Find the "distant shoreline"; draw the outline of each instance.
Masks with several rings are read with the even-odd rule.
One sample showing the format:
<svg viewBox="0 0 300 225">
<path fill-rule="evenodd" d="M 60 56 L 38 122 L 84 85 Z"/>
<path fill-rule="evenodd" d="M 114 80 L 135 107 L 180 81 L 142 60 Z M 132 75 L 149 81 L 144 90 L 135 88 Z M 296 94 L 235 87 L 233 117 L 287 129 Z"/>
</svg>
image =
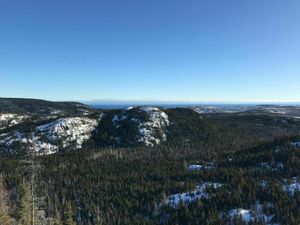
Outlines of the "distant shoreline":
<svg viewBox="0 0 300 225">
<path fill-rule="evenodd" d="M 197 104 L 197 103 L 176 104 L 148 103 L 143 104 L 141 103 L 129 103 L 125 104 L 87 104 L 90 106 L 96 109 L 122 109 L 127 108 L 133 106 L 155 106 L 164 108 L 168 109 L 172 108 L 176 108 L 180 107 L 180 108 L 201 107 L 208 107 L 208 106 L 224 108 L 231 107 L 260 106 L 266 105 L 277 106 L 300 106 L 300 103 L 211 103 L 213 104 L 206 103 L 201 103 Z"/>
</svg>

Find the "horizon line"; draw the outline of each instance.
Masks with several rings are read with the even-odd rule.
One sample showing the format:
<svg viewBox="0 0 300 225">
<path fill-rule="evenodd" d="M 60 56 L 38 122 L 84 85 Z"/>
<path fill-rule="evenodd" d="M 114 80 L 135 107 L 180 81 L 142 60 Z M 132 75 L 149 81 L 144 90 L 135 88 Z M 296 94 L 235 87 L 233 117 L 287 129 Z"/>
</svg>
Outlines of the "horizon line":
<svg viewBox="0 0 300 225">
<path fill-rule="evenodd" d="M 174 105 L 178 104 L 187 105 L 196 105 L 203 104 L 201 105 L 216 104 L 247 104 L 254 104 L 252 105 L 258 104 L 262 105 L 265 104 L 276 105 L 280 104 L 287 105 L 287 104 L 294 105 L 292 104 L 299 105 L 300 101 L 188 101 L 160 100 L 113 100 L 103 99 L 101 100 L 79 100 L 79 102 L 90 105 L 131 105 L 129 104 L 145 105 L 149 104 L 156 105 L 154 104 L 162 105 L 160 104 L 167 105 Z"/>
<path fill-rule="evenodd" d="M 258 101 L 246 101 L 224 100 L 210 100 L 212 101 L 206 100 L 208 101 L 200 100 L 167 100 L 145 99 L 98 99 L 84 100 L 72 99 L 66 100 L 58 99 L 56 100 L 52 99 L 29 97 L 0 97 L 0 98 L 15 99 L 25 99 L 42 100 L 56 102 L 78 102 L 83 103 L 89 105 L 118 105 L 122 104 L 126 105 L 131 104 L 140 104 L 138 105 L 145 104 L 143 105 L 150 104 L 164 104 L 168 105 L 177 104 L 191 105 L 196 104 L 205 104 L 203 105 L 212 104 L 277 104 L 285 104 L 283 105 L 290 104 L 295 104 L 299 105 L 300 104 L 300 100 L 298 101 L 291 101 L 293 100 L 285 101 L 266 100 Z"/>
</svg>

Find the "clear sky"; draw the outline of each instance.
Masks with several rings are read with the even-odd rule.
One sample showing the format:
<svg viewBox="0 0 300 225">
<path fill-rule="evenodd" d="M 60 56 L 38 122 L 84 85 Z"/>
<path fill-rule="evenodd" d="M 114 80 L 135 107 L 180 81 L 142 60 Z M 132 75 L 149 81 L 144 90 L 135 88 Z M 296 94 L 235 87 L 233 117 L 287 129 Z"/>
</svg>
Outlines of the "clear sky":
<svg viewBox="0 0 300 225">
<path fill-rule="evenodd" d="M 27 97 L 54 100 L 89 100 L 100 99 L 137 100 L 203 101 L 300 101 L 300 0 L 97 0 L 93 1 L 89 0 L 0 0 L 0 97 Z"/>
</svg>

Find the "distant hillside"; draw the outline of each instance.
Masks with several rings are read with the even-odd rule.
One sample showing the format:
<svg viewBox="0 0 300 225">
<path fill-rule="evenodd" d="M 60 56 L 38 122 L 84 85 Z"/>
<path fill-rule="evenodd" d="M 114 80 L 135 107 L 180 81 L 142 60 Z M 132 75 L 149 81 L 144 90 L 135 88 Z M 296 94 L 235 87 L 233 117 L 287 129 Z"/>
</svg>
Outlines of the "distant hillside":
<svg viewBox="0 0 300 225">
<path fill-rule="evenodd" d="M 66 204 L 70 204 L 73 217 L 77 225 L 96 224 L 152 225 L 195 224 L 207 225 L 260 224 L 275 225 L 284 224 L 299 225 L 300 183 L 300 119 L 297 115 L 299 108 L 295 107 L 267 106 L 259 106 L 244 110 L 233 107 L 228 109 L 210 107 L 202 108 L 177 108 L 167 109 L 150 106 L 128 107 L 123 109 L 97 110 L 79 103 L 56 102 L 22 99 L 2 100 L 3 107 L 0 113 L 0 174 L 5 174 L 5 184 L 10 195 L 11 214 L 18 219 L 17 212 L 23 201 L 19 201 L 23 195 L 20 188 L 32 167 L 30 161 L 19 159 L 29 158 L 28 153 L 30 149 L 40 156 L 32 158 L 37 171 L 35 176 L 38 204 L 41 219 L 48 222 L 36 224 L 54 224 L 54 218 L 64 218 Z"/>
<path fill-rule="evenodd" d="M 229 113 L 238 113 L 259 114 L 268 114 L 284 116 L 285 117 L 300 118 L 300 109 L 299 105 L 245 105 L 241 105 L 228 104 L 224 105 L 211 105 L 197 106 L 191 108 L 193 109 L 200 114 L 208 114 Z"/>
<path fill-rule="evenodd" d="M 260 106 L 243 109 L 236 107 L 228 109 L 209 107 L 164 109 L 159 107 L 147 106 L 130 107 L 122 109 L 98 110 L 77 102 L 55 102 L 40 100 L 28 99 L 0 98 L 0 151 L 14 153 L 26 151 L 33 149 L 40 155 L 50 154 L 62 151 L 69 151 L 79 149 L 88 149 L 102 147 L 120 148 L 137 147 L 153 147 L 157 145 L 166 145 L 185 150 L 188 146 L 201 147 L 201 151 L 214 152 L 218 147 L 225 151 L 243 148 L 255 144 L 259 141 L 269 141 L 282 136 L 296 135 L 300 134 L 300 120 L 297 116 L 300 108 L 294 107 L 268 106 Z"/>
<path fill-rule="evenodd" d="M 11 98 L 0 98 L 0 112 L 3 113 L 25 113 L 48 114 L 53 114 L 61 112 L 62 113 L 67 114 L 71 114 L 82 113 L 83 111 L 90 112 L 94 110 L 90 107 L 81 103 L 77 102 L 60 102 L 48 101 L 36 99 Z"/>
</svg>

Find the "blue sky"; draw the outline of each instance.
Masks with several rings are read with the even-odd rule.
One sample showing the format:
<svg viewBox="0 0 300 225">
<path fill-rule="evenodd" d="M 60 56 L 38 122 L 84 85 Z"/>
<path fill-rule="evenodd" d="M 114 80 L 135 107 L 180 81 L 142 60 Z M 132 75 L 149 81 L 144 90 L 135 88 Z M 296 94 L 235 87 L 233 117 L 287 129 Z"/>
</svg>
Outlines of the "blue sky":
<svg viewBox="0 0 300 225">
<path fill-rule="evenodd" d="M 248 102 L 265 102 L 300 101 L 300 0 L 204 0 L 109 0 L 101 1 L 54 0 L 48 1 L 34 0 L 1 0 L 0 5 L 0 97 L 21 97 L 40 98 L 52 100 L 88 100 L 103 99 L 128 100 L 196 101 L 219 102 L 225 101 Z"/>
</svg>

